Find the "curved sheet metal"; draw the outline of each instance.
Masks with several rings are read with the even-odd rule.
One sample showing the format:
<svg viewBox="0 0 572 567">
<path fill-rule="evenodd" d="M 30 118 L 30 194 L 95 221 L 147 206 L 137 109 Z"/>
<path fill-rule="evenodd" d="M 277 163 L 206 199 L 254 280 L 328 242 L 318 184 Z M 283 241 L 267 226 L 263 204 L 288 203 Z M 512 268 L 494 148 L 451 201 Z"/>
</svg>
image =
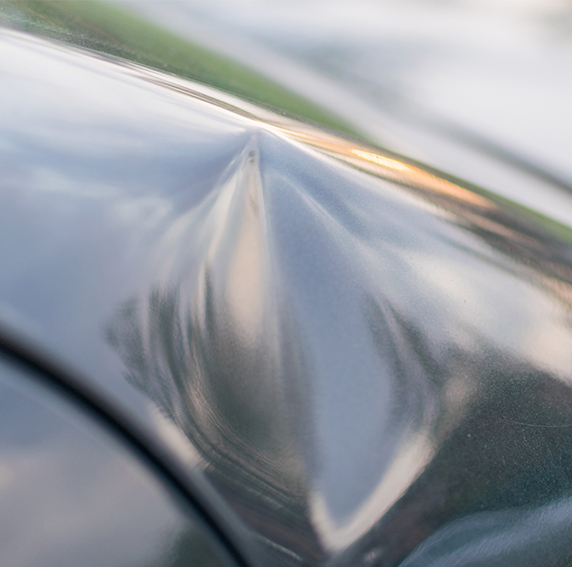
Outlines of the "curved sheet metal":
<svg viewBox="0 0 572 567">
<path fill-rule="evenodd" d="M 0 417 L 1 525 L 0 554 L 4 567 L 74 567 L 79 564 L 87 567 L 141 565 L 152 567 L 177 567 L 183 565 L 195 565 L 203 567 L 236 567 L 245 563 L 235 562 L 222 541 L 210 529 L 209 525 L 174 491 L 166 486 L 123 442 L 119 442 L 94 415 L 79 411 L 75 404 L 46 386 L 44 376 L 10 361 L 1 353 L 0 358 Z"/>
<path fill-rule="evenodd" d="M 528 565 L 557 565 L 572 556 L 572 544 L 564 527 L 572 485 L 572 425 L 571 354 L 572 232 L 553 220 L 405 158 L 295 122 L 214 90 L 129 63 L 79 51 L 12 32 L 3 32 L 1 41 L 0 220 L 0 317 L 88 375 L 156 438 L 162 436 L 188 467 L 199 467 L 260 540 L 270 564 L 411 565 L 452 565 L 461 558 L 472 565 L 517 564 L 540 518 L 546 518 Z"/>
</svg>

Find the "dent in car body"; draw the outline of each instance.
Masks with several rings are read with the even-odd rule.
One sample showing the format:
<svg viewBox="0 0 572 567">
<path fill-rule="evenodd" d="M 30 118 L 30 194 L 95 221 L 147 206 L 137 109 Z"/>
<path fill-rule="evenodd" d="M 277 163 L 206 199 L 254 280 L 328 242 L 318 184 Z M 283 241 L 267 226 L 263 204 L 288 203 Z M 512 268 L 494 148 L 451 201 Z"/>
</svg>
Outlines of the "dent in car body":
<svg viewBox="0 0 572 567">
<path fill-rule="evenodd" d="M 569 229 L 485 191 L 401 157 L 288 119 L 211 89 L 120 60 L 82 52 L 12 32 L 3 32 L 1 153 L 3 163 L 0 253 L 1 317 L 89 376 L 158 442 L 168 420 L 187 441 L 172 448 L 191 470 L 197 467 L 234 508 L 276 564 L 421 564 L 471 560 L 473 564 L 518 561 L 540 516 L 550 534 L 563 534 L 571 486 L 570 295 L 572 278 Z M 571 556 L 572 549 L 564 534 L 547 561 L 543 550 L 552 540 L 543 538 L 527 556 L 530 565 L 557 565 Z M 498 533 L 506 534 L 507 545 L 498 545 Z"/>
</svg>

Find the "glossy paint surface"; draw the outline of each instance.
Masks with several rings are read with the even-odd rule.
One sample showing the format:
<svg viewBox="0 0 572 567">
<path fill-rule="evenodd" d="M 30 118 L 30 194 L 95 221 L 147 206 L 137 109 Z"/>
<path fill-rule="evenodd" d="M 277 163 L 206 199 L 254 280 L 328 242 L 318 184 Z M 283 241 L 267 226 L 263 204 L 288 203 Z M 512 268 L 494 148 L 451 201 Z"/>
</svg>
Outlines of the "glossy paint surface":
<svg viewBox="0 0 572 567">
<path fill-rule="evenodd" d="M 0 533 L 0 554 L 5 567 L 72 567 L 78 565 L 120 567 L 140 566 L 157 567 L 178 567 L 186 565 L 201 567 L 231 567 L 235 565 L 225 553 L 223 548 L 201 522 L 140 463 L 128 449 L 92 418 L 77 411 L 69 401 L 56 394 L 25 370 L 0 357 Z"/>
<path fill-rule="evenodd" d="M 497 0 L 492 2 L 421 0 L 325 3 L 318 1 L 298 2 L 294 11 L 289 2 L 197 2 L 193 0 L 157 3 L 140 0 L 121 4 L 185 38 L 201 42 L 257 69 L 288 89 L 296 90 L 340 117 L 370 140 L 488 189 L 571 226 L 572 216 L 566 197 L 572 188 L 570 114 L 567 110 L 572 93 L 572 54 L 570 5 L 556 0 Z"/>
<path fill-rule="evenodd" d="M 100 55 L 88 54 L 12 32 L 2 33 L 0 158 L 3 174 L 0 184 L 0 318 L 82 371 L 125 408 L 126 415 L 146 425 L 151 439 L 167 441 L 190 470 L 198 467 L 243 520 L 266 553 L 266 565 L 521 565 L 562 565 L 572 557 L 567 511 L 572 490 L 572 366 L 570 302 L 572 295 L 572 234 L 567 227 L 497 196 L 402 157 L 298 123 L 206 87 Z"/>
<path fill-rule="evenodd" d="M 265 105 L 270 105 L 282 112 L 289 112 L 329 127 L 344 131 L 352 130 L 336 114 L 324 109 L 320 101 L 314 102 L 299 94 L 297 89 L 286 87 L 268 77 L 267 73 L 254 70 L 248 61 L 242 63 L 232 54 L 221 54 L 219 49 L 210 47 L 192 37 L 182 37 L 166 28 L 152 18 L 142 17 L 133 10 L 133 6 L 121 1 L 113 3 L 105 0 L 1 0 L 0 5 L 0 26 L 26 32 L 36 36 L 48 38 L 126 59 L 205 84 Z M 157 8 L 167 7 L 168 3 L 154 3 Z"/>
</svg>

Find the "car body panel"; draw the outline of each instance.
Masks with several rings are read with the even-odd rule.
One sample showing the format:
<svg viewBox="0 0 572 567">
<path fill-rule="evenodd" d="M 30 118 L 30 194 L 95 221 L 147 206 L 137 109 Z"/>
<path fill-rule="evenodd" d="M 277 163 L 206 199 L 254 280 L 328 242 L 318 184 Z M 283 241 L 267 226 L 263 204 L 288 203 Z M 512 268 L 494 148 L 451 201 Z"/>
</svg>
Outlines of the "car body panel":
<svg viewBox="0 0 572 567">
<path fill-rule="evenodd" d="M 118 58 L 3 29 L 1 41 L 1 106 L 0 321 L 76 370 L 145 432 L 150 443 L 164 444 L 188 475 L 200 473 L 232 508 L 255 539 L 266 564 L 398 565 L 517 564 L 524 555 L 530 565 L 559 565 L 572 555 L 567 529 L 571 476 L 572 377 L 570 304 L 572 279 L 571 229 L 500 195 L 359 139 L 295 120 L 224 92 Z"/>
<path fill-rule="evenodd" d="M 79 563 L 86 566 L 111 565 L 147 565 L 155 567 L 173 567 L 191 564 L 232 567 L 238 564 L 226 552 L 226 547 L 197 513 L 157 472 L 157 468 L 140 459 L 141 455 L 105 420 L 100 419 L 71 396 L 62 396 L 62 389 L 55 389 L 50 378 L 13 357 L 9 361 L 4 352 L 0 358 L 0 470 L 2 474 L 1 502 L 2 562 L 6 567 L 27 566 L 71 567 Z"/>
</svg>

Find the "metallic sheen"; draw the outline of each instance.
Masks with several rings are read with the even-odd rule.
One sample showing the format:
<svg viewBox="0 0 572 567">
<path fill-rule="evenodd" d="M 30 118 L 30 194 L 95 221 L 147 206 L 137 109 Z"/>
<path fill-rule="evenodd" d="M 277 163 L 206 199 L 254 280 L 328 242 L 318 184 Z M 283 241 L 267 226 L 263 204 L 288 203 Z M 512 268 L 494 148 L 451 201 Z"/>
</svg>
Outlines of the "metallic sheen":
<svg viewBox="0 0 572 567">
<path fill-rule="evenodd" d="M 119 442 L 93 417 L 80 412 L 69 402 L 41 383 L 37 376 L 0 358 L 0 541 L 1 564 L 6 567 L 73 567 L 79 565 L 87 567 L 144 565 L 150 567 L 178 567 L 182 565 L 199 565 L 205 567 L 231 567 L 235 566 L 205 525 L 146 469 L 124 443 Z"/>
<path fill-rule="evenodd" d="M 82 371 L 124 406 L 127 415 L 146 426 L 151 437 L 164 439 L 190 469 L 198 467 L 247 524 L 266 552 L 268 565 L 518 565 L 558 566 L 572 556 L 568 509 L 572 486 L 572 353 L 571 346 L 572 234 L 569 228 L 499 196 L 392 153 L 303 124 L 206 87 L 122 61 L 6 31 L 1 38 L 0 135 L 0 318 Z"/>
</svg>

